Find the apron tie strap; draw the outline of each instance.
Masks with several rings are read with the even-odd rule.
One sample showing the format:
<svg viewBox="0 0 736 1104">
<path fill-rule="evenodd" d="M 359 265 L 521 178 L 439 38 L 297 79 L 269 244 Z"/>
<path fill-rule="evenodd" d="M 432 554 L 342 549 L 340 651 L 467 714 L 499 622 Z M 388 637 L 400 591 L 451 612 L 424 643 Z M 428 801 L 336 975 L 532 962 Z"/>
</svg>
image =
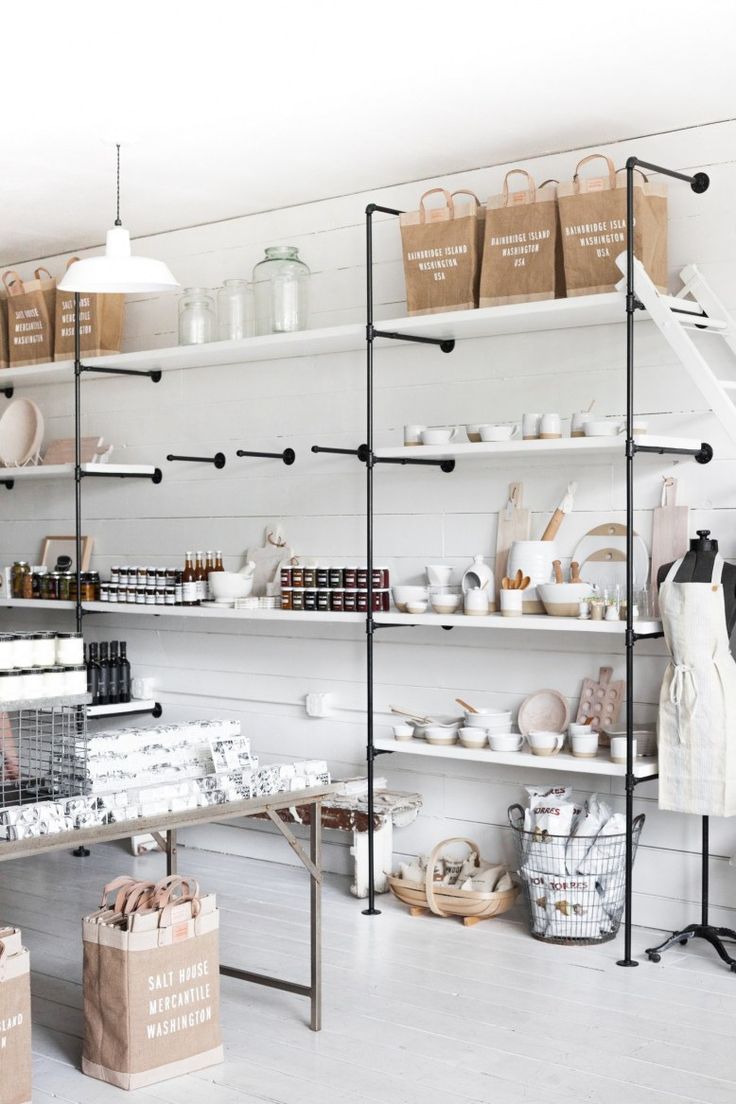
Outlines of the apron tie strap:
<svg viewBox="0 0 736 1104">
<path fill-rule="evenodd" d="M 678 738 L 680 743 L 684 743 L 684 736 L 680 719 L 680 711 L 687 695 L 691 698 L 689 710 L 693 710 L 698 699 L 697 688 L 692 667 L 686 664 L 676 664 L 671 662 L 673 675 L 669 693 L 670 699 L 677 709 L 678 717 Z"/>
</svg>

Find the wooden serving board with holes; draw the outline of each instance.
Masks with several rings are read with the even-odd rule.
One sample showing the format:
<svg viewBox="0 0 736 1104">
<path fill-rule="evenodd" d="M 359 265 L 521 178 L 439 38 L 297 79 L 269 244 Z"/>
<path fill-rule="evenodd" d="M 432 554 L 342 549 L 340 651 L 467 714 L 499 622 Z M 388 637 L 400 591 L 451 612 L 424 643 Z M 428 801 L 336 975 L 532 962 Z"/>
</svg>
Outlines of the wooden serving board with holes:
<svg viewBox="0 0 736 1104">
<path fill-rule="evenodd" d="M 509 492 L 507 501 L 498 513 L 497 537 L 495 560 L 495 580 L 497 593 L 501 588 L 501 581 L 507 573 L 509 551 L 513 542 L 529 539 L 531 520 L 530 511 L 522 507 L 523 485 L 520 481 L 509 485 Z"/>
<path fill-rule="evenodd" d="M 590 678 L 584 679 L 576 719 L 576 723 L 584 723 L 588 717 L 592 717 L 592 727 L 597 732 L 602 727 L 609 727 L 617 723 L 625 691 L 625 680 L 611 681 L 613 667 L 600 667 L 598 681 Z"/>
</svg>

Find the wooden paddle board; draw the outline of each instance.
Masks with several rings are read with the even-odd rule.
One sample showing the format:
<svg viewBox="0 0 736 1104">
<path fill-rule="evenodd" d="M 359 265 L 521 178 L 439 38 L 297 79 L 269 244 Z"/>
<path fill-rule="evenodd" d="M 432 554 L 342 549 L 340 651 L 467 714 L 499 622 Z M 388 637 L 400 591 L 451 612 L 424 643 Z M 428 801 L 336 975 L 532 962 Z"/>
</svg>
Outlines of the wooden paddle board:
<svg viewBox="0 0 736 1104">
<path fill-rule="evenodd" d="M 495 564 L 495 578 L 497 594 L 501 587 L 501 581 L 507 572 L 508 557 L 511 545 L 515 541 L 530 539 L 531 514 L 529 510 L 522 507 L 523 487 L 522 482 L 510 483 L 507 502 L 499 512 L 498 519 Z"/>
<path fill-rule="evenodd" d="M 688 551 L 689 543 L 689 507 L 676 505 L 677 481 L 671 477 L 665 477 L 663 482 L 661 503 L 653 512 L 651 563 L 651 585 L 653 616 L 658 616 L 658 597 L 657 576 L 659 568 L 678 559 Z"/>
</svg>

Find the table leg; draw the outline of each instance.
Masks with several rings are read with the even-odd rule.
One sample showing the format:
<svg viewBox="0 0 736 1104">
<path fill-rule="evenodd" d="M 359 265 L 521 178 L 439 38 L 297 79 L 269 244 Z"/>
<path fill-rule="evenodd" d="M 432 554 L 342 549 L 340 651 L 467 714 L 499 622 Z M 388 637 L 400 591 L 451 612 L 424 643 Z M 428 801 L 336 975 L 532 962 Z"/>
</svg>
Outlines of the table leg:
<svg viewBox="0 0 736 1104">
<path fill-rule="evenodd" d="M 167 831 L 167 844 L 166 848 L 167 866 L 167 875 L 169 876 L 177 874 L 177 836 L 175 828 Z"/>
<path fill-rule="evenodd" d="M 311 1014 L 310 1027 L 315 1032 L 321 1030 L 322 1007 L 322 983 L 321 878 L 316 878 L 310 871 L 310 935 L 311 957 Z M 310 830 L 310 858 L 317 871 L 321 872 L 321 803 L 317 802 L 312 808 Z"/>
</svg>

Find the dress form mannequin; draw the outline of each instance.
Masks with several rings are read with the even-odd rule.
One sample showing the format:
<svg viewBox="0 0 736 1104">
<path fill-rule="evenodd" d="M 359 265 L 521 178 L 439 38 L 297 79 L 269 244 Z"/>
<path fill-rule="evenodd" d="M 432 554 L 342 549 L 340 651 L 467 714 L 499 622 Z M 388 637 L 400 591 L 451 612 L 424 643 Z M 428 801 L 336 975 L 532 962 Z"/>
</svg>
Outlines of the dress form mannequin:
<svg viewBox="0 0 736 1104">
<path fill-rule="evenodd" d="M 663 952 L 675 944 L 686 945 L 692 938 L 700 938 L 711 945 L 724 963 L 729 966 L 732 972 L 736 972 L 736 960 L 729 954 L 726 944 L 731 945 L 736 941 L 736 932 L 730 929 L 714 926 L 709 923 L 709 816 L 702 815 L 702 871 L 701 916 L 700 923 L 692 924 L 672 935 L 656 947 L 646 949 L 649 959 L 658 963 Z M 690 549 L 683 558 L 674 576 L 675 584 L 691 583 L 708 584 L 717 576 L 716 559 L 718 552 L 718 541 L 710 537 L 710 530 L 699 530 L 696 538 L 690 542 Z M 724 563 L 720 573 L 723 592 L 722 599 L 727 632 L 729 639 L 736 623 L 736 567 Z M 674 565 L 668 563 L 658 571 L 657 584 L 660 588 Z"/>
</svg>

